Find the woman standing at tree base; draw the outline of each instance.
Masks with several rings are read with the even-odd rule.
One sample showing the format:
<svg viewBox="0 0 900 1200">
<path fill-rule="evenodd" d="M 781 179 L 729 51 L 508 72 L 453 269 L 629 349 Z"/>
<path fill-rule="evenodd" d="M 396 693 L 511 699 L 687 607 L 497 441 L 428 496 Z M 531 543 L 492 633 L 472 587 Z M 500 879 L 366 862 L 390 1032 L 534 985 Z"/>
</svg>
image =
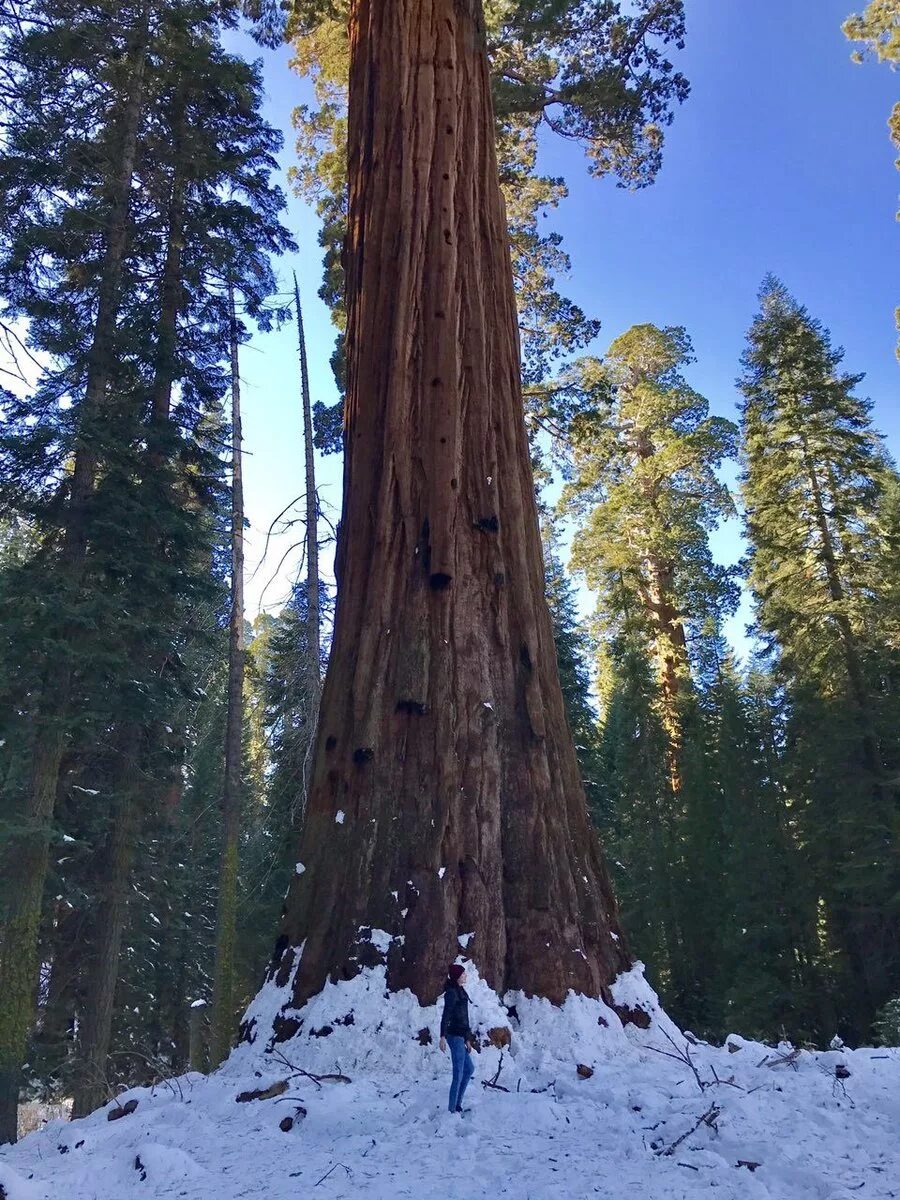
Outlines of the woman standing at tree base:
<svg viewBox="0 0 900 1200">
<path fill-rule="evenodd" d="M 470 1052 L 474 1043 L 474 1036 L 469 1025 L 468 1007 L 469 999 L 464 989 L 465 971 L 461 964 L 453 963 L 448 970 L 448 976 L 444 989 L 444 1006 L 440 1030 L 440 1050 L 445 1053 L 449 1042 L 452 1067 L 452 1078 L 449 1096 L 449 1112 L 463 1114 L 462 1100 L 469 1081 L 475 1069 Z"/>
</svg>

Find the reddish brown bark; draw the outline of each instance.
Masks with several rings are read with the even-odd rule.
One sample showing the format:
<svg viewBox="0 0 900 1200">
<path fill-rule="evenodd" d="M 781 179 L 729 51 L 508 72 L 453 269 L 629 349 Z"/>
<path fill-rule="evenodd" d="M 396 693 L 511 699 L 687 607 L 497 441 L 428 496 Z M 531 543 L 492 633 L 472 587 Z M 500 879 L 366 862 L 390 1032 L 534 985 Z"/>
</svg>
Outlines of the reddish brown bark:
<svg viewBox="0 0 900 1200">
<path fill-rule="evenodd" d="M 348 309 L 344 506 L 337 558 L 339 588 L 332 655 L 323 694 L 307 817 L 299 857 L 306 866 L 290 892 L 283 933 L 290 945 L 305 943 L 294 986 L 295 1003 L 377 957 L 364 930 L 376 926 L 395 936 L 388 954 L 388 985 L 433 1001 L 463 933 L 475 933 L 467 951 L 492 986 L 562 999 L 569 988 L 595 995 L 629 964 L 596 835 L 591 829 L 558 679 L 521 395 L 518 335 L 504 210 L 499 190 L 480 0 L 353 0 L 350 25 Z"/>
</svg>

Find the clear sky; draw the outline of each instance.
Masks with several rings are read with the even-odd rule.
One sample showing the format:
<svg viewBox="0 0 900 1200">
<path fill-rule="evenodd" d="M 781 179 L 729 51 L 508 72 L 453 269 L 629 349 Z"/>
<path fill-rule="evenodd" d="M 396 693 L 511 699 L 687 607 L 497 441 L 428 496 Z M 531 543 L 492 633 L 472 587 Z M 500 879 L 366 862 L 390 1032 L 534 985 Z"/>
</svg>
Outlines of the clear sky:
<svg viewBox="0 0 900 1200">
<path fill-rule="evenodd" d="M 900 231 L 894 219 L 899 181 L 885 125 L 900 82 L 883 64 L 854 65 L 840 28 L 853 0 L 686 0 L 689 37 L 677 61 L 693 89 L 668 132 L 663 169 L 655 186 L 634 194 L 588 176 L 580 149 L 547 137 L 540 168 L 568 179 L 570 196 L 549 222 L 562 233 L 573 264 L 563 290 L 603 324 L 597 352 L 635 322 L 685 325 L 698 357 L 688 376 L 716 413 L 733 417 L 740 356 L 761 279 L 768 270 L 776 273 L 846 349 L 846 368 L 867 373 L 861 389 L 875 401 L 874 418 L 895 457 L 900 457 L 900 414 L 893 309 L 900 301 Z M 258 567 L 265 531 L 278 512 L 303 490 L 296 335 L 289 329 L 256 338 L 242 355 L 245 390 L 245 491 L 252 534 L 247 569 Z M 314 398 L 335 398 L 328 360 L 334 336 L 327 312 L 316 294 L 322 272 L 315 214 L 291 197 L 288 219 L 301 250 L 278 268 L 286 284 L 296 268 L 305 310 Z M 267 118 L 285 132 L 284 169 L 294 161 L 290 109 L 311 99 L 309 85 L 288 70 L 289 50 L 263 53 L 268 93 Z M 265 561 L 248 585 L 248 606 L 277 608 L 297 567 L 299 529 L 273 540 Z M 319 461 L 322 497 L 336 518 L 340 502 L 340 465 L 335 457 Z M 742 552 L 736 525 L 716 534 L 713 547 L 723 560 L 732 561 Z M 261 52 L 244 38 L 235 47 L 254 58 Z M 747 613 L 743 612 L 730 629 L 738 644 Z"/>
</svg>

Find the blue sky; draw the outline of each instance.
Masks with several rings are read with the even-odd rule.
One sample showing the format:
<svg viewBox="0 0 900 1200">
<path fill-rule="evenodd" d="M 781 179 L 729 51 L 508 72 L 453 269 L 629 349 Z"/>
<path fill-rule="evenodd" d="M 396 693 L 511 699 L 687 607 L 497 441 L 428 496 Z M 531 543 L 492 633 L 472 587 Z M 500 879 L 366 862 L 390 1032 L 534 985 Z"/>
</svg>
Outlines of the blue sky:
<svg viewBox="0 0 900 1200">
<path fill-rule="evenodd" d="M 717 414 L 734 416 L 739 360 L 761 278 L 773 270 L 846 349 L 846 367 L 868 375 L 861 388 L 875 403 L 874 418 L 895 457 L 900 457 L 900 414 L 893 309 L 900 301 L 900 231 L 894 218 L 899 181 L 885 124 L 898 92 L 898 78 L 883 65 L 854 65 L 839 26 L 849 10 L 848 0 L 686 0 L 689 38 L 676 63 L 691 81 L 692 91 L 668 132 L 663 170 L 655 186 L 634 194 L 589 177 L 580 149 L 547 137 L 540 168 L 568 179 L 569 197 L 548 223 L 562 233 L 573 264 L 563 290 L 603 324 L 597 352 L 635 322 L 684 325 L 693 339 L 697 360 L 687 374 Z M 248 605 L 278 609 L 297 566 L 299 529 L 274 539 L 261 567 L 263 536 L 274 516 L 302 491 L 299 390 L 294 331 L 289 329 L 255 338 L 243 354 L 246 502 L 252 529 L 248 554 Z M 330 402 L 335 396 L 328 361 L 335 336 L 326 310 L 316 295 L 321 275 L 316 216 L 292 196 L 287 219 L 301 249 L 278 267 L 286 283 L 296 268 L 306 315 L 313 396 Z M 285 132 L 284 169 L 294 161 L 290 109 L 311 99 L 309 85 L 288 69 L 289 51 L 263 52 L 268 94 L 266 117 Z M 336 518 L 340 503 L 340 463 L 335 457 L 319 461 L 322 497 Z M 733 561 L 741 552 L 737 525 L 716 534 L 713 547 L 723 560 Z M 236 48 L 255 58 L 260 52 L 243 38 Z M 730 627 L 739 645 L 746 611 Z"/>
</svg>

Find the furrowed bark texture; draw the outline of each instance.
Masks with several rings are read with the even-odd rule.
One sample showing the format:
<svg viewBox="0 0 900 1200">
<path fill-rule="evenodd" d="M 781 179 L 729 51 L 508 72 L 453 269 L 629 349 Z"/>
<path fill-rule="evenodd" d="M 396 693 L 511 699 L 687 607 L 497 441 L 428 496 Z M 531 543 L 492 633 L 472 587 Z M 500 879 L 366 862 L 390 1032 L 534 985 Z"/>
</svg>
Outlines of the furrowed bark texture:
<svg viewBox="0 0 900 1200">
<path fill-rule="evenodd" d="M 347 250 L 349 384 L 346 407 L 344 505 L 337 560 L 339 586 L 333 647 L 321 706 L 308 811 L 299 856 L 306 868 L 292 883 L 283 930 L 282 978 L 304 942 L 292 989 L 295 1004 L 380 956 L 366 934 L 372 926 L 393 935 L 388 955 L 388 985 L 432 1002 L 459 947 L 457 935 L 473 933 L 467 951 L 492 986 L 562 999 L 569 988 L 595 995 L 629 964 L 596 836 L 590 826 L 572 740 L 566 723 L 544 586 L 541 544 L 521 398 L 518 335 L 504 209 L 499 191 L 480 0 L 354 0 L 350 21 L 349 226 Z"/>
</svg>

